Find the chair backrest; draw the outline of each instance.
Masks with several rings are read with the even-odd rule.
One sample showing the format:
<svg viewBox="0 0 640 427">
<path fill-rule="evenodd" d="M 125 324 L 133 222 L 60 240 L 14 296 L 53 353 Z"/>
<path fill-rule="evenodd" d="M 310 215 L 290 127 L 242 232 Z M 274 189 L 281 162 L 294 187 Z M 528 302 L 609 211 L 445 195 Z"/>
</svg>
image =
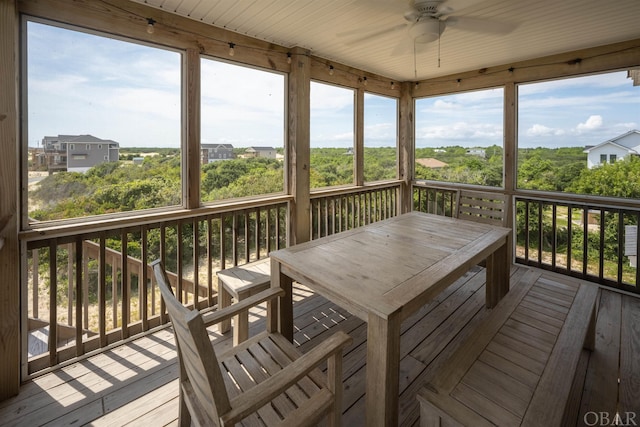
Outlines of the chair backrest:
<svg viewBox="0 0 640 427">
<path fill-rule="evenodd" d="M 152 263 L 154 273 L 173 326 L 180 368 L 180 383 L 183 393 L 183 398 L 188 401 L 187 406 L 206 412 L 213 422 L 217 424 L 219 417 L 231 409 L 228 396 L 216 355 L 210 340 L 202 318 L 198 310 L 190 310 L 176 299 L 170 287 L 168 277 L 161 262 L 159 260 Z"/>
<path fill-rule="evenodd" d="M 507 196 L 502 194 L 486 192 L 466 190 L 460 190 L 458 195 L 457 210 L 457 218 L 506 227 L 508 224 L 508 212 Z"/>
</svg>

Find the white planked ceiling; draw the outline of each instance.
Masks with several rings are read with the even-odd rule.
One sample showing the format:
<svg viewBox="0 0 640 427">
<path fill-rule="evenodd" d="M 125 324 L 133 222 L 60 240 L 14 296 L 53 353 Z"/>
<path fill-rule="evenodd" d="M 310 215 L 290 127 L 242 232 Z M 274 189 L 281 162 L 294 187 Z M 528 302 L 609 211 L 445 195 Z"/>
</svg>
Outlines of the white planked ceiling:
<svg viewBox="0 0 640 427">
<path fill-rule="evenodd" d="M 311 50 L 314 55 L 384 76 L 397 81 L 413 81 L 540 57 L 553 54 L 640 38 L 640 0 L 447 0 L 444 5 L 454 10 L 448 16 L 463 18 L 477 18 L 488 24 L 486 29 L 515 28 L 507 33 L 497 34 L 469 31 L 449 25 L 442 34 L 438 48 L 438 41 L 421 46 L 414 59 L 412 41 L 402 14 L 410 8 L 410 0 L 132 0 L 199 21 L 287 47 L 300 46 Z M 389 31 L 374 38 L 371 34 L 402 26 L 404 28 Z M 396 49 L 401 43 L 407 52 L 398 54 Z"/>
</svg>

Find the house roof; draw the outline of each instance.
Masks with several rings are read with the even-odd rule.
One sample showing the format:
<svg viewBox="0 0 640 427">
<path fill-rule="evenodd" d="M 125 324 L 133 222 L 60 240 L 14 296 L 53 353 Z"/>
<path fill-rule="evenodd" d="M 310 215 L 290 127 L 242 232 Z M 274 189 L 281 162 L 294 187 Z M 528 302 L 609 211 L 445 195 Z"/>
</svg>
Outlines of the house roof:
<svg viewBox="0 0 640 427">
<path fill-rule="evenodd" d="M 441 168 L 447 166 L 448 166 L 448 164 L 434 158 L 419 158 L 421 159 L 416 159 L 416 163 L 429 168 Z"/>
<path fill-rule="evenodd" d="M 640 135 L 640 131 L 636 130 L 632 130 L 594 146 L 586 146 L 585 150 L 583 150 L 584 153 L 588 153 L 592 151 L 607 145 L 611 145 L 621 149 L 627 151 L 631 154 L 638 154 L 637 146 L 631 147 L 621 144 L 617 141 L 624 139 L 628 136 L 632 134 L 636 134 Z"/>
<path fill-rule="evenodd" d="M 201 148 L 205 149 L 218 148 L 222 148 L 233 149 L 233 145 L 231 144 L 201 144 Z"/>
<path fill-rule="evenodd" d="M 253 146 L 246 149 L 248 150 L 245 151 L 273 151 L 276 149 L 272 147 L 257 146 Z"/>
<path fill-rule="evenodd" d="M 117 141 L 101 139 L 89 134 L 83 135 L 67 135 L 49 136 L 45 136 L 43 140 L 53 142 L 74 143 L 99 143 L 104 144 L 106 143 L 119 145 Z"/>
</svg>

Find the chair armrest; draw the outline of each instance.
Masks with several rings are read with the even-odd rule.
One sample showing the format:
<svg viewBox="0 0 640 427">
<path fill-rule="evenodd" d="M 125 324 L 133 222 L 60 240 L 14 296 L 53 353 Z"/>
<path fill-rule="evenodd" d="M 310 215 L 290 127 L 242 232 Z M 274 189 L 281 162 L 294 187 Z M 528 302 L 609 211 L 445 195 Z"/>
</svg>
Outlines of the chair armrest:
<svg viewBox="0 0 640 427">
<path fill-rule="evenodd" d="M 293 385 L 323 362 L 331 357 L 342 357 L 341 353 L 344 347 L 351 344 L 353 340 L 349 335 L 342 331 L 338 331 L 307 353 L 303 355 L 263 382 L 230 400 L 232 409 L 220 418 L 224 425 L 233 425 L 264 405 Z"/>
<path fill-rule="evenodd" d="M 280 288 L 269 288 L 241 301 L 223 309 L 204 313 L 202 315 L 205 326 L 210 326 L 231 318 L 243 311 L 269 300 L 277 297 L 281 297 L 285 295 L 285 291 Z"/>
</svg>

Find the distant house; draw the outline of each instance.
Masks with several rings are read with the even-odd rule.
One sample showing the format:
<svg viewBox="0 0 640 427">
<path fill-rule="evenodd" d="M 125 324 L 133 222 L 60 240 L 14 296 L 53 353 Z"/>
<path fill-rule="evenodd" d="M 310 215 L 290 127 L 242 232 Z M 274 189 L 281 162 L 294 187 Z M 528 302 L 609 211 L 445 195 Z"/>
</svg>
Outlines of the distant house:
<svg viewBox="0 0 640 427">
<path fill-rule="evenodd" d="M 235 154 L 233 152 L 233 144 L 201 144 L 201 163 L 206 164 L 217 161 L 231 159 L 235 158 Z"/>
<path fill-rule="evenodd" d="M 419 158 L 421 159 L 416 159 L 416 163 L 417 163 L 425 167 L 433 169 L 439 169 L 448 166 L 448 164 L 444 162 L 438 160 L 434 158 Z"/>
<path fill-rule="evenodd" d="M 588 147 L 583 151 L 588 154 L 587 161 L 587 165 L 589 169 L 599 166 L 606 163 L 611 163 L 627 157 L 640 154 L 640 131 L 636 130 L 632 130 L 609 140 L 605 141 L 595 146 Z"/>
<path fill-rule="evenodd" d="M 42 143 L 49 173 L 60 171 L 79 172 L 84 173 L 92 167 L 99 164 L 107 162 L 115 162 L 119 160 L 119 143 L 111 140 L 105 140 L 89 135 L 60 135 L 56 136 L 45 136 Z"/>
<path fill-rule="evenodd" d="M 256 157 L 276 159 L 276 152 L 275 148 L 271 147 L 248 147 L 245 152 L 247 157 Z"/>
<path fill-rule="evenodd" d="M 471 155 L 479 157 L 484 158 L 486 157 L 486 153 L 484 149 L 478 148 L 469 148 L 471 149 L 467 149 L 466 152 L 467 155 Z"/>
<path fill-rule="evenodd" d="M 636 268 L 637 266 L 637 225 L 625 225 L 625 237 L 624 248 L 625 250 L 624 254 L 628 257 L 630 266 Z"/>
</svg>

